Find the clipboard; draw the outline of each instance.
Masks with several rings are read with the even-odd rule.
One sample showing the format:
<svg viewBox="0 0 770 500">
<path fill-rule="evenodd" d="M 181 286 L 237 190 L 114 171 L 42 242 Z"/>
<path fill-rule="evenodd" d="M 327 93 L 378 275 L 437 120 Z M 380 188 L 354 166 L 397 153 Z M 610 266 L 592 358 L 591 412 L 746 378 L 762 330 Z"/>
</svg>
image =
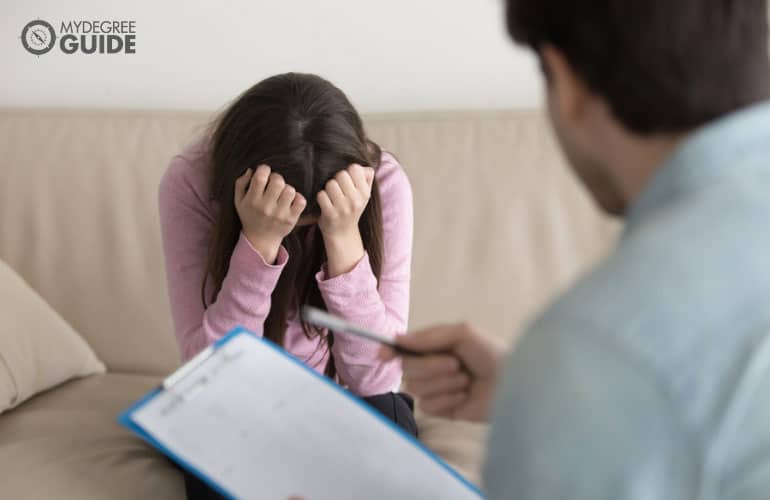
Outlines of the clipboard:
<svg viewBox="0 0 770 500">
<path fill-rule="evenodd" d="M 223 425 L 205 412 L 229 410 L 226 404 L 220 410 L 208 403 L 220 397 L 216 389 L 232 382 L 246 386 L 245 379 L 233 377 L 239 367 L 247 367 L 252 375 L 262 368 L 254 367 L 249 357 L 259 353 L 263 360 L 276 363 L 292 381 L 301 381 L 303 392 L 295 396 L 285 396 L 279 391 L 294 389 L 277 385 L 275 402 L 268 396 L 266 404 L 290 403 L 282 409 L 284 417 L 296 417 L 292 404 L 301 409 L 304 399 L 322 395 L 320 413 L 322 417 L 338 407 L 346 411 L 318 423 L 329 427 L 314 428 L 311 421 L 301 430 L 296 426 L 285 429 L 285 435 L 264 433 L 265 439 L 287 446 L 288 467 L 299 467 L 306 456 L 328 451 L 330 459 L 348 464 L 349 484 L 340 484 L 339 492 L 331 477 L 328 482 L 305 474 L 297 478 L 297 483 L 316 484 L 316 491 L 300 491 L 278 490 L 263 497 L 272 499 L 274 495 L 299 495 L 311 500 L 326 498 L 342 498 L 354 488 L 368 487 L 368 498 L 372 498 L 371 487 L 381 487 L 382 478 L 370 475 L 372 468 L 365 468 L 368 462 L 382 459 L 385 469 L 379 464 L 375 469 L 394 477 L 402 477 L 403 484 L 408 484 L 412 474 L 419 474 L 420 483 L 414 482 L 422 491 L 406 490 L 398 493 L 398 498 L 433 498 L 470 500 L 484 498 L 481 491 L 417 440 L 388 419 L 327 377 L 323 376 L 281 348 L 239 326 L 188 362 L 170 376 L 158 387 L 140 399 L 118 417 L 118 422 L 226 498 L 261 498 L 264 489 L 253 495 L 243 481 L 243 470 L 236 470 L 230 483 L 227 474 L 212 465 L 216 452 L 210 448 L 201 448 L 195 453 L 189 452 L 196 446 L 180 445 L 186 438 L 175 438 L 174 433 L 184 435 L 184 430 L 174 428 L 177 422 L 194 432 L 199 415 L 208 419 L 205 436 L 212 440 L 217 433 L 223 438 L 215 443 L 239 443 L 232 434 L 238 429 L 238 425 Z M 315 438 L 336 438 L 339 444 L 325 451 L 311 446 L 298 453 L 298 433 L 304 433 L 306 442 L 310 443 Z M 253 481 L 268 489 L 270 480 L 275 479 L 276 488 L 285 487 L 286 479 L 280 484 L 278 472 L 269 477 L 259 477 L 258 462 L 263 459 L 249 450 L 234 450 L 256 458 Z M 392 457 L 378 457 L 378 449 L 362 451 L 355 446 L 368 440 L 380 444 L 384 453 L 393 453 Z M 250 423 L 249 419 L 233 414 L 230 420 L 242 426 L 240 432 L 259 433 L 263 428 L 246 428 Z M 340 432 L 334 433 L 335 419 L 347 426 Z M 231 466 L 237 469 L 249 466 L 248 459 Z M 259 412 L 265 418 L 272 418 L 270 410 L 260 408 Z M 357 433 L 359 438 L 356 442 L 346 442 L 346 438 Z M 394 480 L 393 488 L 398 488 L 399 482 Z"/>
</svg>

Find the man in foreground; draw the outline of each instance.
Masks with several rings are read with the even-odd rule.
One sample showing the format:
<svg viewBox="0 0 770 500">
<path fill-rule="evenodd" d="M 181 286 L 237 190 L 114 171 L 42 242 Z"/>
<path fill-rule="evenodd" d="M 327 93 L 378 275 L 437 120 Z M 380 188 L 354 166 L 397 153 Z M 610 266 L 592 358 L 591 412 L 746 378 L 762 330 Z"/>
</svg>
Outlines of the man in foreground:
<svg viewBox="0 0 770 500">
<path fill-rule="evenodd" d="M 465 325 L 435 327 L 401 337 L 399 344 L 430 355 L 403 359 L 408 386 L 428 413 L 492 423 L 484 482 L 490 498 L 598 500 L 655 499 L 767 499 L 770 494 L 770 147 L 770 79 L 766 0 L 667 0 L 629 1 L 507 0 L 507 22 L 512 37 L 537 52 L 547 84 L 548 113 L 561 144 L 578 176 L 605 211 L 625 217 L 626 229 L 614 253 L 555 302 L 528 330 L 504 366 L 501 346 Z"/>
</svg>

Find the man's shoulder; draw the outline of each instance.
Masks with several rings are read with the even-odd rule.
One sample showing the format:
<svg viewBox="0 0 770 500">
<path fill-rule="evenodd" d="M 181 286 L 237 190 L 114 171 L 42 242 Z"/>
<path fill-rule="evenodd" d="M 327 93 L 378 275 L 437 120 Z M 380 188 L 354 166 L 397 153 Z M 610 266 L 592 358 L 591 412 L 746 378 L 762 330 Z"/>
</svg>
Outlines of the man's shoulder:
<svg viewBox="0 0 770 500">
<path fill-rule="evenodd" d="M 532 342 L 558 346 L 568 338 L 571 344 L 586 344 L 572 354 L 592 361 L 583 351 L 599 351 L 624 358 L 666 391 L 685 419 L 695 427 L 707 428 L 712 417 L 720 412 L 722 390 L 728 391 L 734 374 L 742 369 L 745 356 L 770 327 L 770 311 L 765 304 L 770 291 L 770 233 L 765 229 L 768 203 L 736 184 L 672 202 L 652 212 L 625 234 L 614 252 L 557 299 L 530 327 L 526 335 L 534 337 Z"/>
<path fill-rule="evenodd" d="M 707 190 L 663 204 L 630 230 L 626 230 L 614 251 L 558 298 L 547 312 L 550 316 L 571 318 L 593 323 L 594 328 L 602 325 L 614 331 L 618 326 L 640 318 L 688 319 L 713 303 L 726 313 L 728 309 L 737 305 L 736 290 L 745 290 L 742 300 L 756 300 L 770 289 L 770 263 L 765 256 L 770 254 L 770 232 L 765 229 L 770 215 L 770 188 L 765 194 L 750 186 L 726 183 L 711 190 Z"/>
</svg>

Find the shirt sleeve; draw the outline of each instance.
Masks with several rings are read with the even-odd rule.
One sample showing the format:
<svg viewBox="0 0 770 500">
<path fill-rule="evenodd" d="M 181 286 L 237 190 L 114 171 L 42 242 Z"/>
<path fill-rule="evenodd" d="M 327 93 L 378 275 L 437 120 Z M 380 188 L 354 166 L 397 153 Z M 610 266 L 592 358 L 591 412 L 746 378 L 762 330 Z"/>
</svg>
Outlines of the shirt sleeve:
<svg viewBox="0 0 770 500">
<path fill-rule="evenodd" d="M 321 294 L 329 311 L 365 328 L 391 337 L 406 332 L 408 322 L 413 220 L 413 205 L 411 188 L 405 172 L 392 156 L 386 153 L 377 174 L 382 211 L 384 255 L 379 285 L 371 267 L 368 254 L 363 257 L 352 270 L 346 273 L 327 280 L 325 270 L 321 270 L 316 277 Z M 379 394 L 396 390 L 400 384 L 402 372 L 398 360 L 386 363 L 377 358 L 379 347 L 376 343 L 341 334 L 336 336 L 332 350 L 340 379 L 352 392 L 364 396 Z"/>
<path fill-rule="evenodd" d="M 204 308 L 201 291 L 206 266 L 211 228 L 214 222 L 208 206 L 201 194 L 201 188 L 189 161 L 177 155 L 171 162 L 159 185 L 159 213 L 166 267 L 167 283 L 175 334 L 182 351 L 183 359 L 187 360 L 237 326 L 242 326 L 261 336 L 264 321 L 269 312 L 272 292 L 288 259 L 287 251 L 282 246 L 275 265 L 269 265 L 243 235 L 239 237 L 230 260 L 229 269 L 215 302 Z M 207 300 L 212 287 L 207 287 Z"/>
<path fill-rule="evenodd" d="M 673 409 L 663 387 L 645 366 L 606 339 L 598 339 L 589 332 L 535 328 L 527 334 L 510 358 L 494 413 L 489 442 L 489 453 L 485 469 L 485 485 L 491 500 L 514 498 L 518 500 L 625 500 L 699 498 L 699 467 L 695 447 L 682 422 Z"/>
</svg>

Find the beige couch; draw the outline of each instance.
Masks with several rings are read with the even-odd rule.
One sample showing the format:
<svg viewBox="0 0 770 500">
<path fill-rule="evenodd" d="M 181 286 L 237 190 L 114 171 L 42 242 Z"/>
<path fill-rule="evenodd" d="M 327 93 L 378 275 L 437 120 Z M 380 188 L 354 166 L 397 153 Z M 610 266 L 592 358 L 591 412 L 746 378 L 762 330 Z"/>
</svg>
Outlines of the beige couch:
<svg viewBox="0 0 770 500">
<path fill-rule="evenodd" d="M 208 114 L 175 112 L 133 112 L 0 109 L 0 257 L 23 276 L 88 342 L 108 367 L 108 373 L 65 383 L 0 416 L 0 498 L 184 498 L 180 475 L 166 460 L 116 424 L 115 415 L 177 366 L 180 359 L 170 326 L 159 234 L 156 197 L 158 181 L 169 159 L 207 123 Z M 617 233 L 617 224 L 602 218 L 565 168 L 545 121 L 538 112 L 455 112 L 447 113 L 374 115 L 365 117 L 370 135 L 399 158 L 411 179 L 415 200 L 415 232 L 410 326 L 414 328 L 441 321 L 469 320 L 490 333 L 512 339 L 525 320 L 608 248 Z M 473 480 L 477 480 L 483 449 L 484 427 L 443 421 L 418 416 L 424 441 Z"/>
</svg>

